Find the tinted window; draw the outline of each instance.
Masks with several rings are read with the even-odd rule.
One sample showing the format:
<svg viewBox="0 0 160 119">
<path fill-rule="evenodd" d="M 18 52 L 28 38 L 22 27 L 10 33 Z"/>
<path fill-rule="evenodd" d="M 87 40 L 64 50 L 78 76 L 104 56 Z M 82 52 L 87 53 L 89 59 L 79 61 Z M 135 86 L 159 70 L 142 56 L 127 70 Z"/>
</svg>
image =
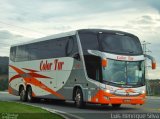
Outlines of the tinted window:
<svg viewBox="0 0 160 119">
<path fill-rule="evenodd" d="M 87 52 L 88 49 L 93 50 L 99 50 L 99 45 L 97 37 L 97 34 L 89 32 L 80 32 L 79 35 L 82 47 L 84 54 L 88 54 L 88 50 Z"/>
<path fill-rule="evenodd" d="M 78 46 L 76 36 L 73 36 L 69 37 L 69 38 L 67 42 L 66 53 L 66 55 L 72 57 L 76 54 L 78 54 L 79 50 L 78 52 Z"/>
<path fill-rule="evenodd" d="M 17 47 L 11 47 L 10 52 L 10 58 L 12 61 L 16 61 L 15 60 L 16 48 Z"/>
<path fill-rule="evenodd" d="M 66 38 L 61 38 L 57 39 L 45 41 L 40 42 L 31 44 L 29 46 L 30 59 L 32 60 L 41 59 L 51 58 L 60 57 L 65 57 L 66 55 L 66 50 L 65 52 L 66 48 L 67 40 Z"/>
<path fill-rule="evenodd" d="M 107 52 L 116 53 L 130 54 L 134 54 L 136 55 L 138 54 L 142 54 L 142 50 L 141 45 L 138 38 L 134 36 L 121 35 L 111 34 L 102 34 L 100 38 L 102 47 L 102 50 Z"/>
<path fill-rule="evenodd" d="M 28 60 L 28 52 L 26 50 L 26 46 L 22 45 L 23 46 L 17 46 L 15 47 L 15 51 L 16 51 L 14 55 L 15 56 L 14 59 L 16 61 L 24 61 Z"/>
<path fill-rule="evenodd" d="M 11 48 L 10 59 L 14 61 L 20 61 L 35 60 L 51 58 L 64 57 L 69 56 L 75 53 L 76 52 L 78 52 L 77 42 L 76 41 L 75 36 L 72 36 L 68 37 L 59 38 L 51 40 L 50 40 L 38 42 L 25 45 L 18 46 L 14 47 Z M 66 51 L 67 48 L 68 51 Z M 68 52 L 68 55 L 67 53 Z"/>
<path fill-rule="evenodd" d="M 72 38 L 67 41 L 66 52 L 67 56 L 68 56 L 72 53 L 74 46 L 74 40 Z"/>
</svg>

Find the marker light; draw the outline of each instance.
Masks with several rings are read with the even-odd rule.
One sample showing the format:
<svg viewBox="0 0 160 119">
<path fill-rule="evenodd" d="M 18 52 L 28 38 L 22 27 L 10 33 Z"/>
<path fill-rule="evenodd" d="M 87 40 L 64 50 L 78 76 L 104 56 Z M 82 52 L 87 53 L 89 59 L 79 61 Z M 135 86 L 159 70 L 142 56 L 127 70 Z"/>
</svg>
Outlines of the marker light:
<svg viewBox="0 0 160 119">
<path fill-rule="evenodd" d="M 106 59 L 102 59 L 102 63 L 101 61 L 102 65 L 102 67 L 107 67 L 107 60 Z"/>
</svg>

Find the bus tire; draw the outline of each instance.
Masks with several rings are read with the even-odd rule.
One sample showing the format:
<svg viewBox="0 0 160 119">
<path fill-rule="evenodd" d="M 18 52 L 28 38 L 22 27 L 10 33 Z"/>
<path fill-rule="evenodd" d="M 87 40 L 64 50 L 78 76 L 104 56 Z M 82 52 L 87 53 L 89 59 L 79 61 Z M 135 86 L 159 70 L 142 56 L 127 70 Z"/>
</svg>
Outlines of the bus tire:
<svg viewBox="0 0 160 119">
<path fill-rule="evenodd" d="M 112 104 L 112 106 L 115 110 L 116 109 L 120 108 L 121 104 Z"/>
<path fill-rule="evenodd" d="M 19 93 L 20 97 L 20 101 L 26 102 L 27 101 L 27 97 L 26 92 L 23 86 L 21 87 L 20 88 Z"/>
<path fill-rule="evenodd" d="M 32 95 L 32 88 L 29 86 L 27 89 L 27 101 L 30 102 L 35 102 L 35 99 Z"/>
<path fill-rule="evenodd" d="M 83 108 L 85 105 L 83 98 L 83 94 L 81 89 L 79 88 L 76 89 L 75 98 L 75 104 L 77 108 Z"/>
</svg>

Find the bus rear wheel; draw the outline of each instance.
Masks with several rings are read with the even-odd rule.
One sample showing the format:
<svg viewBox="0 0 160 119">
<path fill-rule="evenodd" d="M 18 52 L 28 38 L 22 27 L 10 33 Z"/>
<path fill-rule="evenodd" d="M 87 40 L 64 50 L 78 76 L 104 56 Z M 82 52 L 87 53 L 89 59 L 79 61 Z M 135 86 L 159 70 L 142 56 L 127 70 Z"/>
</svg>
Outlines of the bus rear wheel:
<svg viewBox="0 0 160 119">
<path fill-rule="evenodd" d="M 20 90 L 19 94 L 20 96 L 20 101 L 24 101 L 23 102 L 27 101 L 27 97 L 26 92 L 24 89 L 24 87 L 21 87 Z"/>
<path fill-rule="evenodd" d="M 35 99 L 32 95 L 32 89 L 33 88 L 29 87 L 27 89 L 27 101 L 30 102 L 35 102 Z"/>
<path fill-rule="evenodd" d="M 83 108 L 85 104 L 83 100 L 83 94 L 81 90 L 82 89 L 77 88 L 75 96 L 75 104 L 77 108 Z"/>
<path fill-rule="evenodd" d="M 116 109 L 120 108 L 121 104 L 112 104 L 112 107 Z"/>
</svg>

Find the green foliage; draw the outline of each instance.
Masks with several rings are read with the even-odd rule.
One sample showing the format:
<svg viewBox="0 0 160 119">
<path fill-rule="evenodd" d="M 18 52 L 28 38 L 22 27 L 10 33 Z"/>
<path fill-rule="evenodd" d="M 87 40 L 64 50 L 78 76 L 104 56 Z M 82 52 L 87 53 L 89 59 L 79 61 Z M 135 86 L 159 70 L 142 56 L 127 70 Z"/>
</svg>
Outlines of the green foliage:
<svg viewBox="0 0 160 119">
<path fill-rule="evenodd" d="M 151 95 L 156 96 L 160 96 L 160 80 L 158 79 L 156 80 L 149 80 L 150 94 Z"/>
<path fill-rule="evenodd" d="M 0 117 L 1 119 L 1 116 L 8 117 L 6 116 L 11 117 L 9 116 L 15 117 L 13 116 L 19 117 L 16 119 L 63 119 L 62 117 L 56 114 L 51 113 L 45 110 L 35 107 L 19 103 L 13 102 L 6 102 L 0 101 L 0 113 L 3 115 L 0 115 Z"/>
<path fill-rule="evenodd" d="M 0 91 L 5 90 L 9 89 L 8 88 L 8 59 L 9 61 L 8 57 L 0 57 Z"/>
<path fill-rule="evenodd" d="M 1 79 L 0 82 L 0 91 L 3 91 L 8 89 L 8 79 Z"/>
</svg>

